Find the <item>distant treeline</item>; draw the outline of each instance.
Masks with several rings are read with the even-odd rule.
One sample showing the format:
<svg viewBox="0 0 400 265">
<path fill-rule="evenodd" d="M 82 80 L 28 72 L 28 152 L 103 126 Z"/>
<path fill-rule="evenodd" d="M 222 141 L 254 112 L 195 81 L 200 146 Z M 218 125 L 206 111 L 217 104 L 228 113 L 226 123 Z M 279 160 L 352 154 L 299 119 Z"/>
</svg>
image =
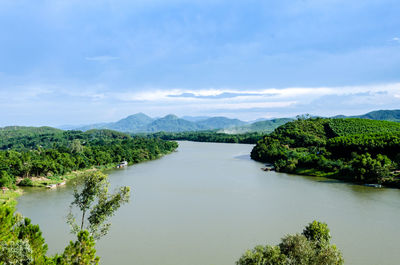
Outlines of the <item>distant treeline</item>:
<svg viewBox="0 0 400 265">
<path fill-rule="evenodd" d="M 62 175 L 75 170 L 79 170 L 87 168 L 121 162 L 123 160 L 133 163 L 154 159 L 164 154 L 171 152 L 177 148 L 177 143 L 154 138 L 151 139 L 137 136 L 133 137 L 129 135 L 109 130 L 91 130 L 86 132 L 74 131 L 63 131 L 50 128 L 44 130 L 24 128 L 19 129 L 13 127 L 7 135 L 9 136 L 0 140 L 0 186 L 11 186 L 15 184 L 17 177 L 48 176 Z"/>
<path fill-rule="evenodd" d="M 183 140 L 201 142 L 206 142 L 229 143 L 235 143 L 252 144 L 256 144 L 263 137 L 263 133 L 257 133 L 231 134 L 219 133 L 216 131 L 196 131 L 194 132 L 184 132 L 174 133 L 160 132 L 152 134 L 147 134 L 147 137 L 152 138 L 159 138 L 165 140 Z"/>
<path fill-rule="evenodd" d="M 301 118 L 277 128 L 274 132 L 260 140 L 252 151 L 251 156 L 255 160 L 273 163 L 277 171 L 300 174 L 331 177 L 347 181 L 362 183 L 378 183 L 389 186 L 400 187 L 400 175 L 398 170 L 400 162 L 400 123 L 350 118 L 352 119 L 329 119 L 317 118 L 305 119 Z"/>
</svg>

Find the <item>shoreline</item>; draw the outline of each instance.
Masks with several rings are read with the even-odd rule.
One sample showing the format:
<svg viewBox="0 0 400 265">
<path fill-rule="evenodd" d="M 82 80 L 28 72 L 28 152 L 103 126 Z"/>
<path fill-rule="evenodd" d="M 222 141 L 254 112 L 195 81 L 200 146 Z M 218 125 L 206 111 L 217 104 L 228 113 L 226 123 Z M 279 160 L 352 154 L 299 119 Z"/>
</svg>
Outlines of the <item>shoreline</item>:
<svg viewBox="0 0 400 265">
<path fill-rule="evenodd" d="M 48 185 L 57 185 L 77 178 L 89 172 L 97 171 L 101 171 L 101 172 L 113 169 L 117 169 L 117 165 L 120 163 L 112 163 L 107 165 L 95 166 L 88 168 L 84 169 L 70 172 L 60 176 L 53 176 L 49 178 L 41 176 L 42 177 L 29 177 L 33 184 L 34 185 L 23 187 L 36 187 L 46 189 Z M 0 191 L 0 205 L 16 206 L 17 202 L 17 198 L 23 195 L 23 191 L 20 187 L 22 186 L 16 186 L 16 189 L 8 189 L 4 191 Z M 176 152 L 176 149 L 171 151 L 164 154 L 160 154 L 157 158 L 145 160 L 137 163 L 129 163 L 127 167 L 144 162 L 158 159 L 166 155 Z M 19 182 L 20 181 L 27 178 L 18 178 Z"/>
</svg>

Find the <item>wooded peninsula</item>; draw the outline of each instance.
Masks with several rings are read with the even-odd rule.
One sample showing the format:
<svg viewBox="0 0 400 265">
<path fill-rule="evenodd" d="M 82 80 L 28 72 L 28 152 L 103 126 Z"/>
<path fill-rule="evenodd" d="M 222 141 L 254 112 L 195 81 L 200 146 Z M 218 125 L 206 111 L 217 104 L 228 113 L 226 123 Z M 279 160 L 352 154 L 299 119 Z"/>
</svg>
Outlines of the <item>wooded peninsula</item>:
<svg viewBox="0 0 400 265">
<path fill-rule="evenodd" d="M 300 117 L 296 120 L 276 128 L 274 132 L 260 140 L 251 152 L 252 159 L 263 162 L 272 163 L 276 171 L 304 175 L 328 177 L 351 182 L 369 184 L 380 184 L 386 186 L 400 188 L 400 173 L 399 169 L 400 159 L 400 123 L 394 122 L 363 119 L 356 118 L 336 119 Z"/>
</svg>

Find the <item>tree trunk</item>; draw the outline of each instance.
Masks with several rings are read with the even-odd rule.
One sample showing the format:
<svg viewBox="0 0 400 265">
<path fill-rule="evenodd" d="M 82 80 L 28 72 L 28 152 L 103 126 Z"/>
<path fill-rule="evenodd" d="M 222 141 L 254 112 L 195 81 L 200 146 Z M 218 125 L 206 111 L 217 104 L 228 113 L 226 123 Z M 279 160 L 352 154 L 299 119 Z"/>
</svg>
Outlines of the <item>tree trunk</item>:
<svg viewBox="0 0 400 265">
<path fill-rule="evenodd" d="M 81 225 L 81 232 L 83 229 L 85 215 L 85 211 L 83 211 Z"/>
</svg>

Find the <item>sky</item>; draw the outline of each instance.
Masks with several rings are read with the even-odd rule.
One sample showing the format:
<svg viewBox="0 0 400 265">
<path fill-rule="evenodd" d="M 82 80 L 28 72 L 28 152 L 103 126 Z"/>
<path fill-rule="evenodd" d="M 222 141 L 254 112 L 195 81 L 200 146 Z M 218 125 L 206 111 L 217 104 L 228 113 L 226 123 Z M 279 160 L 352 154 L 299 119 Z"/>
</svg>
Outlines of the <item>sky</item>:
<svg viewBox="0 0 400 265">
<path fill-rule="evenodd" d="M 400 109 L 400 1 L 396 0 L 236 0 L 99 0 L 93 1 L 63 0 L 0 0 L 0 126 L 15 125 L 46 125 L 85 124 L 114 121 L 140 111 L 156 118 L 172 113 L 181 116 L 223 116 L 251 121 L 259 118 L 290 117 L 307 113 L 314 115 L 329 116 L 340 114 L 355 115 L 378 109 Z"/>
</svg>

